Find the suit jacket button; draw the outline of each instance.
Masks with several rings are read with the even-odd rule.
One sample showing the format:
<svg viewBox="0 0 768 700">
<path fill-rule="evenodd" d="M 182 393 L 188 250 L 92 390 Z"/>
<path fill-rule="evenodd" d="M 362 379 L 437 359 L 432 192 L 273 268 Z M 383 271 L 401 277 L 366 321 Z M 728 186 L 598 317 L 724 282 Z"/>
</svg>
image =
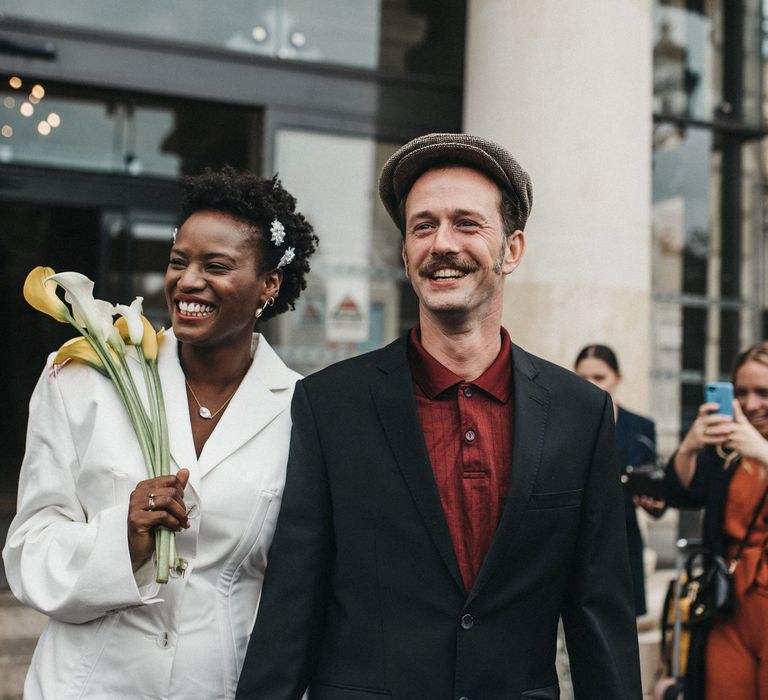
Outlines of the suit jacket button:
<svg viewBox="0 0 768 700">
<path fill-rule="evenodd" d="M 460 621 L 461 627 L 465 630 L 471 629 L 474 625 L 474 620 L 473 616 L 469 614 L 464 614 Z"/>
<path fill-rule="evenodd" d="M 460 700 L 468 700 L 468 698 L 464 696 L 461 696 L 461 697 L 457 699 Z"/>
</svg>

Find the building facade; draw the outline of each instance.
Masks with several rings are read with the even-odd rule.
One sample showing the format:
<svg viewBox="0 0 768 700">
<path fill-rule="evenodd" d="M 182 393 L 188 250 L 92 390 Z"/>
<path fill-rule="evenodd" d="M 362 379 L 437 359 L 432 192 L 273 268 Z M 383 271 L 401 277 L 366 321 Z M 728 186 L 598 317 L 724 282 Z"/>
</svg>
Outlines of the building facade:
<svg viewBox="0 0 768 700">
<path fill-rule="evenodd" d="M 321 0 L 235 0 L 217 5 L 201 0 L 164 0 L 140 7 L 115 0 L 56 3 L 49 0 L 4 0 L 0 9 L 0 238 L 3 249 L 6 327 L 0 364 L 13 411 L 4 423 L 0 494 L 9 511 L 23 448 L 26 403 L 46 356 L 71 333 L 26 307 L 19 293 L 25 274 L 37 264 L 82 271 L 96 280 L 98 296 L 122 303 L 142 294 L 148 316 L 163 323 L 161 280 L 177 206 L 176 177 L 226 163 L 280 176 L 316 229 L 322 242 L 308 287 L 295 311 L 272 322 L 265 331 L 288 363 L 304 373 L 390 341 L 415 321 L 415 302 L 400 269 L 399 237 L 377 200 L 376 177 L 385 159 L 400 143 L 424 132 L 461 130 L 494 138 L 508 146 L 533 176 L 534 196 L 525 261 L 509 280 L 504 320 L 516 341 L 530 350 L 568 367 L 584 343 L 604 342 L 616 348 L 625 370 L 621 401 L 657 420 L 662 452 L 668 455 L 700 404 L 705 381 L 726 377 L 737 350 L 767 335 L 765 194 L 764 11 L 761 0 L 588 0 L 579 3 L 556 0 Z"/>
</svg>

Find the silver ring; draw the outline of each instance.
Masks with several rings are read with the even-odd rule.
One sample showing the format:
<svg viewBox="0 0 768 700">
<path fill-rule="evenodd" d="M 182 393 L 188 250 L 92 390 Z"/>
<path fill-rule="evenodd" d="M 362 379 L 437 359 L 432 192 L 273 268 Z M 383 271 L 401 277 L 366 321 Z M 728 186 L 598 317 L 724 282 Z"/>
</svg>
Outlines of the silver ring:
<svg viewBox="0 0 768 700">
<path fill-rule="evenodd" d="M 150 493 L 148 501 L 149 499 L 148 511 L 155 511 L 156 507 L 155 501 L 155 497 L 154 493 Z"/>
</svg>

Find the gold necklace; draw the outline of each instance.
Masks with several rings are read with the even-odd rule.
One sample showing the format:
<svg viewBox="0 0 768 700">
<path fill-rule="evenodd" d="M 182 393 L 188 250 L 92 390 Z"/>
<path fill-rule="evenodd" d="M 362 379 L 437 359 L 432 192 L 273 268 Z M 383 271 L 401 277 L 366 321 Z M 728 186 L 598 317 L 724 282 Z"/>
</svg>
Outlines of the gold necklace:
<svg viewBox="0 0 768 700">
<path fill-rule="evenodd" d="M 201 404 L 188 381 L 185 377 L 186 386 L 189 390 L 192 397 L 198 406 L 198 413 L 202 419 L 210 420 L 220 413 L 226 407 L 233 397 L 237 390 L 237 388 L 232 393 L 215 412 L 211 412 L 209 408 Z"/>
</svg>

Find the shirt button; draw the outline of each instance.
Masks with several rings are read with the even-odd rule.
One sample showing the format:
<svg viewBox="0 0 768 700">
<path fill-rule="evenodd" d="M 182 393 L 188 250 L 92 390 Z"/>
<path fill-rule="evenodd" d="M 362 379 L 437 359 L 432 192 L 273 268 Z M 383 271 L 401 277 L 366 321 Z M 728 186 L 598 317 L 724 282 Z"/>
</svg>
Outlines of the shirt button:
<svg viewBox="0 0 768 700">
<path fill-rule="evenodd" d="M 473 391 L 471 387 L 467 386 L 468 387 L 464 387 L 463 392 L 464 396 L 468 398 L 469 398 L 473 395 Z"/>
<path fill-rule="evenodd" d="M 156 641 L 159 648 L 166 649 L 169 645 L 168 632 L 163 632 L 158 635 Z"/>
<path fill-rule="evenodd" d="M 470 429 L 469 429 L 465 432 L 464 436 L 467 441 L 470 442 L 474 441 L 476 437 L 476 434 L 474 430 Z"/>
<path fill-rule="evenodd" d="M 469 614 L 464 614 L 460 621 L 461 627 L 465 630 L 470 630 L 474 625 L 474 620 L 473 616 Z"/>
</svg>

